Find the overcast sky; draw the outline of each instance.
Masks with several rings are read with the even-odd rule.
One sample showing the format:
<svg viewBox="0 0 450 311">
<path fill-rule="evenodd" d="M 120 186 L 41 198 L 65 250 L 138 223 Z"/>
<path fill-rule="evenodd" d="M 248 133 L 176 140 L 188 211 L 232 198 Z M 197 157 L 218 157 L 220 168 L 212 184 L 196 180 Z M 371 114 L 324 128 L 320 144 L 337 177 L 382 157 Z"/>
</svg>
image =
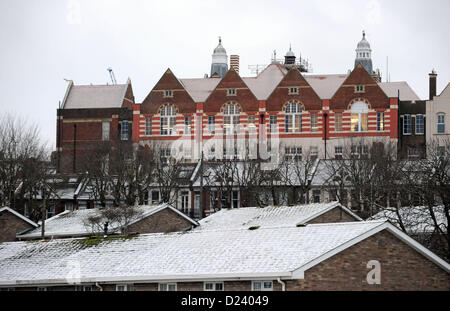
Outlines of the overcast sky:
<svg viewBox="0 0 450 311">
<path fill-rule="evenodd" d="M 54 148 L 56 137 L 56 110 L 65 93 L 67 83 L 63 79 L 72 79 L 77 84 L 110 84 L 107 68 L 112 67 L 119 83 L 125 83 L 127 78 L 131 78 L 136 101 L 141 102 L 151 90 L 166 69 L 170 68 L 180 78 L 199 78 L 210 71 L 211 55 L 220 35 L 228 54 L 240 54 L 241 76 L 251 76 L 248 65 L 269 63 L 274 49 L 280 58 L 287 52 L 290 43 L 297 56 L 307 57 L 312 64 L 314 73 L 344 73 L 353 68 L 356 46 L 364 29 L 372 48 L 373 66 L 381 70 L 384 82 L 386 78 L 386 57 L 389 57 L 390 81 L 407 81 L 421 99 L 428 99 L 428 74 L 434 67 L 438 73 L 438 94 L 450 80 L 449 39 L 450 21 L 450 0 L 406 1 L 361 0 L 349 1 L 284 1 L 238 0 L 207 1 L 71 0 L 0 0 L 0 114 L 7 112 L 20 115 L 40 125 L 42 135 Z"/>
</svg>

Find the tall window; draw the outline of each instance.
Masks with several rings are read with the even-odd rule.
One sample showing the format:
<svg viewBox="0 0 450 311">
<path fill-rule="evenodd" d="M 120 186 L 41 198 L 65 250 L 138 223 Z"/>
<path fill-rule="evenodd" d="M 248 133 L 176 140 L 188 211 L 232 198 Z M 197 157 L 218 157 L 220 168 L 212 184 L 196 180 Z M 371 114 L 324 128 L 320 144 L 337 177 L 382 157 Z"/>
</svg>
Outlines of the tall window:
<svg viewBox="0 0 450 311">
<path fill-rule="evenodd" d="M 224 112 L 224 126 L 226 134 L 236 134 L 238 131 L 238 129 L 240 121 L 240 111 L 239 107 L 235 104 L 229 104 L 225 107 Z"/>
<path fill-rule="evenodd" d="M 110 122 L 102 122 L 102 140 L 105 141 L 109 141 L 110 137 Z"/>
<path fill-rule="evenodd" d="M 312 132 L 317 132 L 318 130 L 318 114 L 316 113 L 311 113 L 310 118 L 311 133 Z"/>
<path fill-rule="evenodd" d="M 300 105 L 296 102 L 292 102 L 287 105 L 285 112 L 286 112 L 286 132 L 289 133 L 300 133 L 302 129 L 302 110 Z"/>
<path fill-rule="evenodd" d="M 127 121 L 122 121 L 121 126 L 121 140 L 128 140 L 129 134 L 129 122 Z"/>
<path fill-rule="evenodd" d="M 341 146 L 336 146 L 335 149 L 335 159 L 342 159 L 343 157 L 343 147 Z"/>
<path fill-rule="evenodd" d="M 316 146 L 311 146 L 310 149 L 310 158 L 313 162 L 314 161 L 318 158 L 318 147 Z"/>
<path fill-rule="evenodd" d="M 424 116 L 420 114 L 417 114 L 415 120 L 415 134 L 418 135 L 424 134 Z"/>
<path fill-rule="evenodd" d="M 437 133 L 445 133 L 445 114 L 443 113 L 439 113 L 437 117 Z"/>
<path fill-rule="evenodd" d="M 161 135 L 170 135 L 175 134 L 176 116 L 176 111 L 174 107 L 172 106 L 165 106 L 161 111 L 160 113 L 161 117 Z"/>
<path fill-rule="evenodd" d="M 171 155 L 171 151 L 170 148 L 161 148 L 160 151 L 160 159 L 161 163 L 168 163 L 169 159 Z"/>
<path fill-rule="evenodd" d="M 192 117 L 190 116 L 186 116 L 184 119 L 184 133 L 188 135 L 192 134 Z"/>
<path fill-rule="evenodd" d="M 377 131 L 384 131 L 384 112 L 377 112 Z"/>
<path fill-rule="evenodd" d="M 339 132 L 342 131 L 342 113 L 335 113 L 335 131 Z"/>
<path fill-rule="evenodd" d="M 277 128 L 277 115 L 270 115 L 270 120 L 269 118 L 270 126 L 270 133 L 275 133 Z"/>
<path fill-rule="evenodd" d="M 151 135 L 152 133 L 152 118 L 150 117 L 146 117 L 145 120 L 145 135 Z"/>
<path fill-rule="evenodd" d="M 352 132 L 356 132 L 367 131 L 368 125 L 368 108 L 367 104 L 361 101 L 352 104 L 351 111 L 351 130 Z"/>
<path fill-rule="evenodd" d="M 189 210 L 189 204 L 188 206 L 189 200 L 189 192 L 187 191 L 182 191 L 181 194 L 181 209 L 183 213 L 188 214 Z"/>
<path fill-rule="evenodd" d="M 248 124 L 249 128 L 255 128 L 255 115 L 249 115 L 248 118 Z"/>
<path fill-rule="evenodd" d="M 215 116 L 208 116 L 208 130 L 209 134 L 215 134 Z"/>
<path fill-rule="evenodd" d="M 406 113 L 403 117 L 403 134 L 407 134 L 405 135 L 411 134 L 411 115 L 407 114 Z"/>
</svg>

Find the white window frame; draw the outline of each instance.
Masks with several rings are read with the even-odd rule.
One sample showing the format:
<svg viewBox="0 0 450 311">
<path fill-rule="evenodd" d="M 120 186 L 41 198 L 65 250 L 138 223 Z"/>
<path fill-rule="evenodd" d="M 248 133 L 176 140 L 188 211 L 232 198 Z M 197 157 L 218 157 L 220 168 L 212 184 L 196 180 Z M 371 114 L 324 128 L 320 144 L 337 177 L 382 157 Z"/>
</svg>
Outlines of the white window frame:
<svg viewBox="0 0 450 311">
<path fill-rule="evenodd" d="M 177 283 L 158 283 L 158 291 L 177 291 Z M 174 290 L 170 290 L 171 285 L 173 288 L 174 286 Z"/>
<path fill-rule="evenodd" d="M 264 280 L 260 281 L 252 281 L 252 291 L 273 291 L 273 281 L 269 280 Z M 260 289 L 255 289 L 255 284 L 259 284 L 260 285 Z M 270 283 L 270 288 L 267 288 L 265 287 L 266 283 Z"/>
<path fill-rule="evenodd" d="M 285 147 L 285 153 L 284 155 L 286 160 L 289 161 L 296 161 L 294 162 L 302 161 L 303 157 L 302 151 L 303 151 L 302 147 Z"/>
<path fill-rule="evenodd" d="M 277 132 L 277 115 L 270 115 L 269 118 L 269 129 L 270 133 L 274 133 Z"/>
<path fill-rule="evenodd" d="M 134 284 L 116 284 L 116 291 L 134 291 Z M 119 289 L 122 288 L 124 289 Z"/>
<path fill-rule="evenodd" d="M 368 106 L 365 102 L 361 101 L 357 101 L 352 104 L 351 111 L 351 131 L 354 132 L 367 132 L 368 130 Z"/>
<path fill-rule="evenodd" d="M 230 88 L 228 89 L 227 90 L 227 95 L 230 96 L 234 96 L 238 95 L 236 93 L 236 89 L 234 88 Z"/>
<path fill-rule="evenodd" d="M 410 114 L 406 114 L 404 115 L 403 116 L 403 124 L 402 131 L 403 135 L 411 135 L 412 133 L 412 118 Z M 408 119 L 408 123 L 407 121 Z"/>
<path fill-rule="evenodd" d="M 169 98 L 173 97 L 173 91 L 171 90 L 164 90 L 164 96 L 165 98 Z"/>
<path fill-rule="evenodd" d="M 318 130 L 318 117 L 319 119 L 318 113 L 311 113 L 310 116 L 310 128 L 311 132 L 317 132 Z"/>
<path fill-rule="evenodd" d="M 438 113 L 437 116 L 437 133 L 440 134 L 444 134 L 446 132 L 445 127 L 445 113 Z M 441 127 L 441 131 L 440 129 Z"/>
<path fill-rule="evenodd" d="M 289 87 L 288 90 L 289 90 L 288 93 L 290 95 L 298 95 L 299 93 L 299 88 L 297 87 Z"/>
<path fill-rule="evenodd" d="M 174 106 L 170 105 L 163 107 L 160 111 L 160 132 L 161 136 L 170 136 L 176 134 L 176 110 Z"/>
<path fill-rule="evenodd" d="M 238 105 L 234 103 L 230 103 L 225 106 L 225 108 L 223 114 L 224 114 L 223 121 L 223 126 L 226 134 L 230 135 L 233 134 L 237 134 L 239 130 L 240 120 L 240 109 Z"/>
<path fill-rule="evenodd" d="M 421 114 L 417 114 L 415 118 L 415 135 L 424 135 L 425 127 L 425 115 Z M 419 117 L 421 120 L 421 122 L 418 122 Z M 417 126 L 420 125 L 420 127 Z"/>
<path fill-rule="evenodd" d="M 204 291 L 224 291 L 224 282 L 204 282 Z M 213 285 L 213 289 L 207 289 L 207 284 L 211 284 Z M 222 289 L 217 290 L 217 285 L 218 285 L 221 284 L 222 288 Z"/>
<path fill-rule="evenodd" d="M 355 85 L 355 93 L 364 93 L 365 91 L 365 86 L 363 85 Z"/>
<path fill-rule="evenodd" d="M 300 104 L 298 102 L 294 101 L 289 103 L 286 107 L 285 112 L 286 116 L 285 117 L 285 132 L 288 133 L 301 133 L 302 131 L 302 115 L 303 111 Z"/>
<path fill-rule="evenodd" d="M 181 195 L 180 193 L 181 199 L 181 211 L 186 214 L 188 214 L 189 210 L 189 191 L 181 191 Z"/>
</svg>

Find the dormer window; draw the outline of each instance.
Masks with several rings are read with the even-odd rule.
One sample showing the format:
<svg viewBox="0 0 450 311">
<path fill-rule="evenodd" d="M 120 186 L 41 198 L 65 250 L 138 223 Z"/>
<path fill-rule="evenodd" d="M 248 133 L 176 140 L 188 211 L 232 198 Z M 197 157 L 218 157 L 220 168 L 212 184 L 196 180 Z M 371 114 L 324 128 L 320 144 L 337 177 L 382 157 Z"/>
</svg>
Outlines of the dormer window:
<svg viewBox="0 0 450 311">
<path fill-rule="evenodd" d="M 298 87 L 290 87 L 289 90 L 289 95 L 295 95 L 299 94 Z"/>
<path fill-rule="evenodd" d="M 173 97 L 173 91 L 171 90 L 165 90 L 164 93 L 164 97 Z"/>
<path fill-rule="evenodd" d="M 355 93 L 364 93 L 365 91 L 364 85 L 356 85 L 355 88 Z"/>
<path fill-rule="evenodd" d="M 236 89 L 232 88 L 231 88 L 227 90 L 227 95 L 230 96 L 236 96 Z"/>
</svg>

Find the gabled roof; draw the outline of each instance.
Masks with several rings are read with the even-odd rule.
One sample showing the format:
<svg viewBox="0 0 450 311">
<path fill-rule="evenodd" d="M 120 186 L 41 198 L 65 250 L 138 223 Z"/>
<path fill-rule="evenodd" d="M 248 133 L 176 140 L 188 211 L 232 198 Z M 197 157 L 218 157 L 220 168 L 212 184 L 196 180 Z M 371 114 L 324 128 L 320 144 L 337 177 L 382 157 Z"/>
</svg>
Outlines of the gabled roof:
<svg viewBox="0 0 450 311">
<path fill-rule="evenodd" d="M 128 282 L 189 281 L 215 279 L 227 280 L 265 278 L 302 279 L 305 271 L 330 257 L 383 230 L 387 230 L 446 271 L 450 271 L 450 265 L 387 222 L 379 221 L 369 222 L 368 221 L 309 225 L 303 227 L 289 226 L 279 226 L 265 227 L 254 230 L 243 229 L 217 230 L 195 230 L 183 233 L 157 234 L 148 234 L 126 239 L 119 238 L 106 240 L 90 246 L 81 239 L 66 239 L 49 241 L 0 243 L 0 286 L 50 285 L 65 284 L 75 280 L 70 277 L 74 262 L 77 266 L 76 282 Z"/>
<path fill-rule="evenodd" d="M 286 74 L 283 70 L 279 64 L 269 64 L 257 77 L 244 77 L 242 78 L 259 101 L 260 100 L 266 100 L 273 91 L 277 86 Z"/>
<path fill-rule="evenodd" d="M 84 210 L 66 211 L 48 219 L 45 223 L 45 237 L 58 238 L 69 237 L 88 236 L 93 233 L 85 226 L 84 221 L 88 219 L 88 217 L 97 215 L 100 211 L 97 209 L 86 209 Z M 194 225 L 199 225 L 196 221 L 187 216 L 171 206 L 167 204 L 159 204 L 161 205 L 143 206 L 138 207 L 142 213 L 130 223 L 130 225 L 165 209 L 168 208 L 189 221 Z M 17 238 L 22 239 L 33 239 L 42 237 L 40 227 L 34 230 L 21 235 L 17 235 Z M 115 232 L 119 229 L 118 224 L 110 224 L 109 228 L 109 232 Z"/>
<path fill-rule="evenodd" d="M 73 81 L 70 81 L 63 101 L 61 107 L 63 109 L 80 109 L 103 108 L 121 108 L 125 99 L 125 96 L 128 88 L 131 83 L 129 78 L 126 84 L 108 85 L 74 85 Z"/>
<path fill-rule="evenodd" d="M 204 102 L 212 91 L 215 89 L 221 78 L 201 78 L 197 79 L 179 79 L 184 86 L 187 92 L 188 92 L 195 102 Z"/>
<path fill-rule="evenodd" d="M 8 212 L 12 214 L 17 217 L 26 222 L 32 226 L 37 228 L 38 226 L 38 224 L 37 224 L 28 218 L 24 216 L 19 213 L 8 207 L 2 207 L 4 208 L 0 208 L 0 213 L 4 212 Z"/>
<path fill-rule="evenodd" d="M 400 92 L 400 100 L 405 101 L 416 101 L 421 99 L 418 96 L 412 89 L 408 84 L 407 82 L 403 81 L 399 82 L 382 82 L 378 83 L 378 84 L 386 94 L 388 97 L 393 98 L 397 98 L 398 96 L 398 92 Z"/>
<path fill-rule="evenodd" d="M 337 90 L 343 83 L 348 76 L 347 74 L 336 74 L 318 75 L 314 75 L 304 74 L 304 77 L 306 80 L 317 93 L 321 99 L 331 99 L 331 98 Z"/>
<path fill-rule="evenodd" d="M 258 207 L 249 207 L 233 209 L 223 209 L 204 218 L 199 221 L 200 226 L 194 230 L 214 230 L 238 228 L 247 229 L 253 226 L 265 227 L 274 226 L 295 226 L 300 223 L 304 224 L 335 208 L 338 208 L 350 215 L 356 220 L 361 221 L 362 219 L 357 215 L 337 202 L 312 204 L 292 206 L 271 206 L 262 208 Z"/>
</svg>

